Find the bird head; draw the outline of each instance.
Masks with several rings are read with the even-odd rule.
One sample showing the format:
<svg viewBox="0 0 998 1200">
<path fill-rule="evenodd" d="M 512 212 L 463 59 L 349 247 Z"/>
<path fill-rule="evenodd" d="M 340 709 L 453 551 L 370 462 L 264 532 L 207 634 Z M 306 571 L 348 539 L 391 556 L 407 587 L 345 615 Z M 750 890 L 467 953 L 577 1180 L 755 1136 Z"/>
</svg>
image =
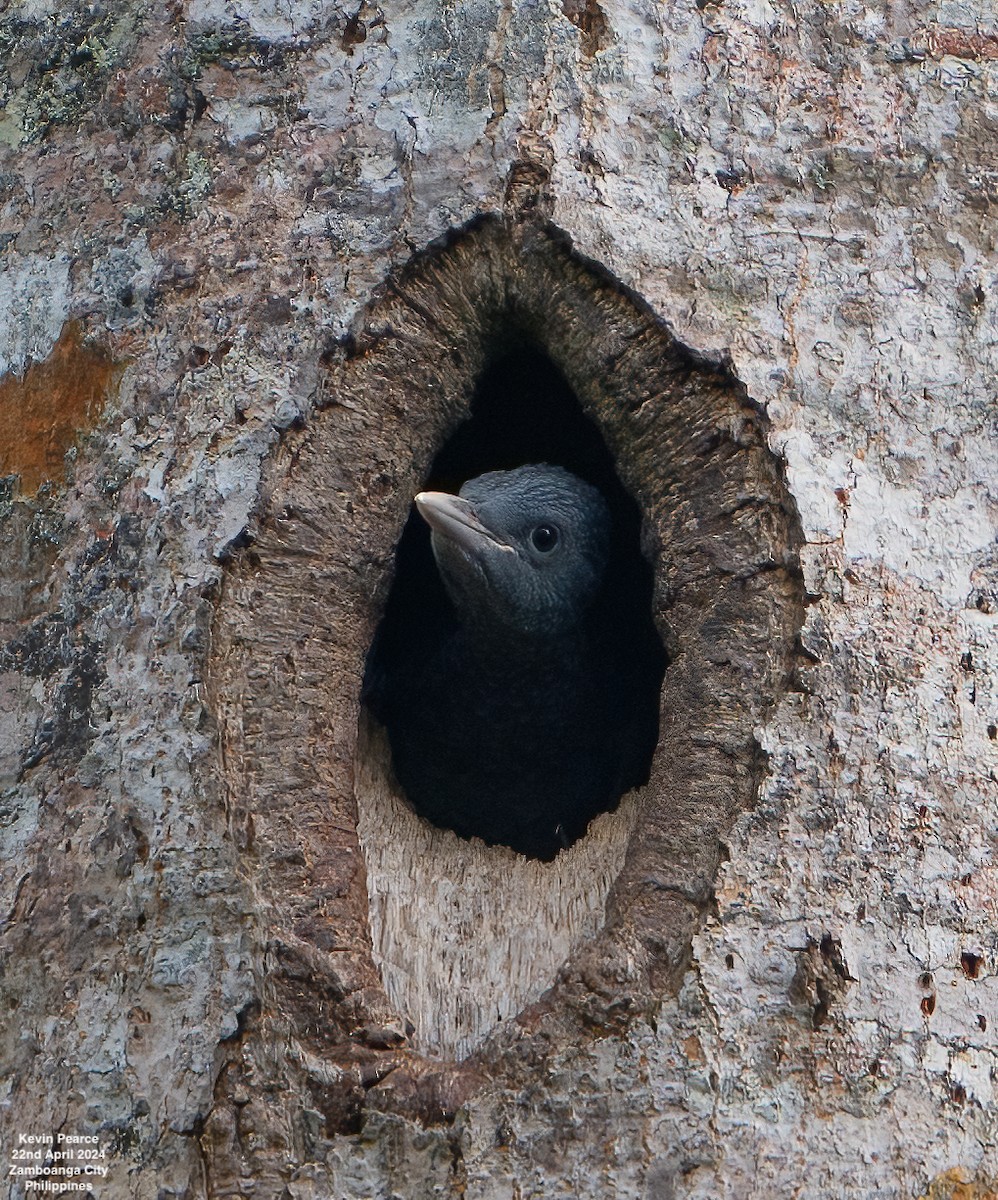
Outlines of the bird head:
<svg viewBox="0 0 998 1200">
<path fill-rule="evenodd" d="M 431 528 L 432 549 L 443 580 L 462 621 L 493 631 L 503 629 L 533 637 L 550 636 L 571 627 L 594 599 L 607 563 L 610 543 L 610 515 L 600 492 L 564 469 L 547 465 L 530 465 L 513 470 L 487 473 L 466 482 L 457 494 L 424 491 L 415 497 L 416 507 Z"/>
</svg>

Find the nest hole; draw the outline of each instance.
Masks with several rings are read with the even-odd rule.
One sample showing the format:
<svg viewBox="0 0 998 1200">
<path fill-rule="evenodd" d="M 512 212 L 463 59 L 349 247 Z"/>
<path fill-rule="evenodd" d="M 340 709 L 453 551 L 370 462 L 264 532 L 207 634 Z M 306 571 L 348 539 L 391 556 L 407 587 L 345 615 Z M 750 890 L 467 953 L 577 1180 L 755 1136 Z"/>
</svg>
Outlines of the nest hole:
<svg viewBox="0 0 998 1200">
<path fill-rule="evenodd" d="M 538 1030 L 549 1018 L 584 1041 L 648 1012 L 682 983 L 694 933 L 709 911 L 724 841 L 736 816 L 755 802 L 766 765 L 755 736 L 794 677 L 805 596 L 799 561 L 802 534 L 780 461 L 769 448 L 767 418 L 724 362 L 683 347 L 648 305 L 551 227 L 486 217 L 429 247 L 388 280 L 349 338 L 324 356 L 320 409 L 304 428 L 288 430 L 270 461 L 253 552 L 232 555 L 220 597 L 210 667 L 229 817 L 267 933 L 266 1009 L 280 1014 L 323 1094 L 336 1092 L 334 1065 L 404 1053 L 489 1062 L 501 1074 L 506 1040 L 492 1034 L 507 1017 Z M 648 694 L 661 692 L 661 732 L 646 784 L 594 819 L 583 836 L 547 863 L 433 826 L 413 812 L 394 782 L 385 735 L 359 704 L 366 656 L 380 621 L 389 638 L 410 635 L 413 615 L 441 589 L 425 528 L 410 508 L 419 489 L 454 491 L 470 476 L 533 462 L 561 465 L 599 488 L 613 512 L 622 602 L 657 669 Z"/>
<path fill-rule="evenodd" d="M 598 654 L 619 653 L 629 665 L 637 664 L 618 699 L 634 716 L 637 768 L 632 772 L 635 783 L 646 783 L 658 732 L 658 709 L 666 656 L 652 618 L 653 572 L 640 550 L 641 513 L 617 476 L 610 453 L 594 422 L 586 416 L 562 374 L 542 351 L 526 342 L 490 360 L 475 388 L 468 419 L 459 426 L 436 455 L 422 486 L 424 490 L 456 494 L 465 482 L 488 472 L 507 471 L 533 463 L 562 467 L 596 488 L 607 504 L 611 520 L 610 557 L 598 595 L 586 617 L 604 634 Z M 398 544 L 393 582 L 369 658 L 368 675 L 392 678 L 412 655 L 420 659 L 441 635 L 441 625 L 451 629 L 456 618 L 432 552 L 429 526 L 413 508 Z M 610 792 L 596 812 L 613 811 L 627 786 Z M 495 843 L 485 822 L 459 831 Z M 565 849 L 585 833 L 581 821 L 560 837 Z M 404 699 L 406 706 L 423 704 L 418 678 Z M 557 843 L 544 855 L 524 850 L 528 857 L 554 857 Z M 506 696 L 506 706 L 520 702 L 517 697 Z"/>
<path fill-rule="evenodd" d="M 414 1020 L 417 1044 L 423 1051 L 458 1057 L 471 1050 L 493 1026 L 545 991 L 564 960 L 602 925 L 607 896 L 621 864 L 636 812 L 634 800 L 617 813 L 624 791 L 611 793 L 600 813 L 556 854 L 521 854 L 489 838 L 463 837 L 429 823 L 411 808 L 394 776 L 386 733 L 369 713 L 362 712 L 356 776 L 361 838 L 367 864 L 375 955 L 388 995 Z M 467 415 L 437 451 L 421 485 L 424 490 L 457 493 L 466 480 L 535 463 L 562 467 L 596 488 L 607 504 L 612 524 L 611 551 L 595 619 L 612 623 L 642 667 L 633 681 L 637 696 L 628 696 L 649 735 L 643 739 L 639 782 L 646 783 L 657 738 L 660 692 L 667 657 L 652 617 L 653 570 L 641 552 L 642 512 L 619 478 L 603 436 L 552 359 L 527 337 L 506 334 L 486 357 L 471 397 Z M 432 550 L 429 527 L 414 509 L 406 520 L 396 551 L 393 580 L 367 665 L 375 657 L 378 672 L 388 671 L 422 639 L 438 636 L 438 614 L 451 608 Z"/>
</svg>

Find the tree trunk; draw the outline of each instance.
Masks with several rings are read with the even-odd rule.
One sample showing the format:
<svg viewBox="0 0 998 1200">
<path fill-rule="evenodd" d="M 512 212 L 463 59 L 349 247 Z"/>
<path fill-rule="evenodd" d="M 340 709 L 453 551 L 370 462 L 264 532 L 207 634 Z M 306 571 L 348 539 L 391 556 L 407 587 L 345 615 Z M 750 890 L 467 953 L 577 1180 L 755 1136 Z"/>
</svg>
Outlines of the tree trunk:
<svg viewBox="0 0 998 1200">
<path fill-rule="evenodd" d="M 487 5 L 137 4 L 23 7 L 2 17 L 3 269 L 0 279 L 0 696 L 2 988 L 0 1151 L 13 1198 L 72 1187 L 99 1198 L 421 1198 L 990 1198 L 998 1194 L 998 880 L 995 876 L 998 613 L 994 116 L 998 31 L 986 6 L 584 3 Z M 360 701 L 365 659 L 389 594 L 412 495 L 438 476 L 506 465 L 488 429 L 521 461 L 583 462 L 591 445 L 640 512 L 640 548 L 654 577 L 651 611 L 669 659 L 651 779 L 549 864 L 435 829 L 411 812 L 393 779 L 383 733 Z M 502 382 L 511 361 L 558 381 L 566 402 Z"/>
</svg>

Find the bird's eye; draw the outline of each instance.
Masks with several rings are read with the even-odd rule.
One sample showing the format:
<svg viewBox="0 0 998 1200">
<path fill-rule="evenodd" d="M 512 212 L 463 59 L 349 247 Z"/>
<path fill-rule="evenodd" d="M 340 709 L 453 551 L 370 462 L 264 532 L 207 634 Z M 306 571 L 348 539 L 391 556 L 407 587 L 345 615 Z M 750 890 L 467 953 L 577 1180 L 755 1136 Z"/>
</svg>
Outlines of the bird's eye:
<svg viewBox="0 0 998 1200">
<path fill-rule="evenodd" d="M 548 525 L 540 525 L 531 532 L 530 539 L 533 546 L 537 551 L 545 554 L 551 552 L 557 545 L 559 541 L 559 532 L 556 527 Z"/>
</svg>

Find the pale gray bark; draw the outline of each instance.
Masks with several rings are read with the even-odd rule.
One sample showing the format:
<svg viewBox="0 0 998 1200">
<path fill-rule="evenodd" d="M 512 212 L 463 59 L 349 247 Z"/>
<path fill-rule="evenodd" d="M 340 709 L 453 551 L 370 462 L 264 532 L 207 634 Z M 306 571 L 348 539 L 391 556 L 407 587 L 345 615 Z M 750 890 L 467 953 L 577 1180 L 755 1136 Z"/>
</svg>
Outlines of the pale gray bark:
<svg viewBox="0 0 998 1200">
<path fill-rule="evenodd" d="M 110 1157 L 98 1197 L 226 1196 L 409 1197 L 989 1197 L 997 1188 L 998 885 L 994 869 L 998 479 L 994 446 L 997 24 L 981 0 L 943 4 L 569 3 L 337 5 L 193 2 L 172 7 L 21 4 L 0 18 L 4 65 L 0 461 L 13 483 L 1 503 L 0 691 L 3 1164 L 23 1133 L 98 1133 Z M 335 337 L 401 317 L 383 281 L 431 242 L 487 212 L 517 231 L 550 220 L 583 255 L 636 292 L 694 352 L 725 352 L 767 424 L 803 529 L 804 652 L 775 707 L 760 702 L 755 735 L 768 756 L 754 807 L 738 803 L 705 834 L 705 863 L 723 842 L 712 895 L 678 886 L 680 853 L 663 857 L 675 917 L 638 896 L 663 841 L 631 848 L 601 941 L 591 944 L 634 810 L 605 817 L 606 859 L 582 844 L 564 882 L 519 863 L 539 899 L 523 911 L 577 948 L 552 997 L 499 1024 L 556 979 L 560 949 L 542 971 L 501 969 L 519 939 L 466 924 L 454 945 L 467 967 L 480 940 L 491 982 L 471 978 L 469 1010 L 440 1010 L 439 956 L 419 940 L 439 900 L 414 873 L 401 932 L 388 905 L 371 913 L 375 958 L 365 957 L 369 892 L 390 884 L 426 831 L 415 824 L 371 848 L 385 812 L 382 776 L 360 797 L 364 864 L 348 817 L 354 781 L 357 707 L 335 688 L 357 672 L 412 481 L 459 409 L 407 412 L 374 340 L 356 362 L 320 362 Z M 376 961 L 409 940 L 418 987 L 380 986 Z M 465 1039 L 486 1047 L 470 1068 L 420 1055 Z M 614 446 L 638 487 L 653 453 Z M 68 448 L 46 432 L 67 409 L 81 434 Z M 648 492 L 649 527 L 671 520 L 663 493 Z M 442 856 L 487 853 L 433 834 Z M 103 380 L 103 409 L 76 387 L 82 377 Z M 413 308 L 401 336 L 430 342 Z M 612 433 L 611 400 L 591 400 Z M 297 586 L 306 561 L 315 591 Z"/>
</svg>

